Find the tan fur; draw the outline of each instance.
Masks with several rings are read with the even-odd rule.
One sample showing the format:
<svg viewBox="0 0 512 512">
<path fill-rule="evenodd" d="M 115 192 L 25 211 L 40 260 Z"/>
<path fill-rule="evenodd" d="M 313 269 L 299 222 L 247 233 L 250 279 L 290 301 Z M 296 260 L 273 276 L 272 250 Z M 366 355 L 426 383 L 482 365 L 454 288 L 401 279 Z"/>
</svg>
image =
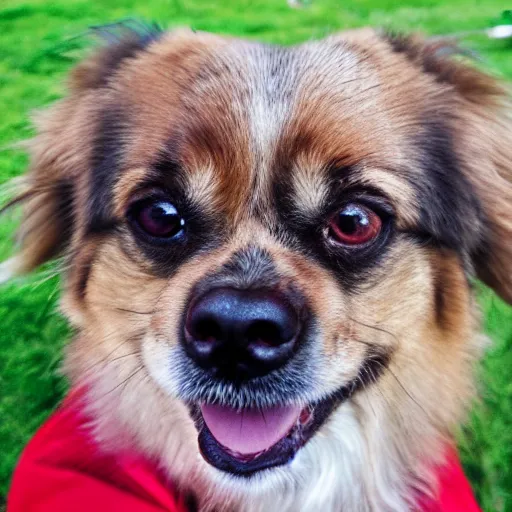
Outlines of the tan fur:
<svg viewBox="0 0 512 512">
<path fill-rule="evenodd" d="M 511 217 L 512 185 L 511 155 L 512 137 L 510 111 L 510 104 L 504 96 L 499 97 L 489 94 L 486 98 L 488 104 L 478 105 L 464 103 L 466 107 L 462 120 L 466 128 L 460 132 L 466 150 L 462 156 L 468 164 L 468 176 L 480 195 L 485 213 L 489 220 L 486 247 L 478 262 L 477 270 L 480 278 L 499 293 L 506 302 L 512 302 L 511 275 L 512 277 L 512 222 Z"/>
<path fill-rule="evenodd" d="M 89 410 L 100 447 L 114 452 L 131 445 L 160 464 L 180 489 L 196 490 L 202 510 L 413 510 L 416 490 L 436 494 L 433 466 L 443 463 L 443 450 L 473 397 L 473 366 L 482 349 L 478 310 L 467 280 L 468 263 L 457 251 L 414 243 L 403 234 L 414 230 L 423 212 L 413 185 L 425 171 L 409 164 L 417 156 L 409 136 L 422 133 L 425 113 L 444 111 L 455 139 L 454 149 L 484 211 L 485 240 L 471 256 L 479 276 L 510 302 L 512 298 L 512 124 L 498 84 L 477 70 L 439 55 L 439 45 L 414 39 L 404 42 L 405 51 L 393 51 L 389 43 L 368 29 L 343 34 L 283 51 L 279 62 L 262 45 L 182 30 L 166 35 L 128 58 L 105 80 L 110 55 L 106 49 L 78 66 L 70 80 L 70 96 L 41 117 L 33 147 L 20 238 L 19 272 L 28 271 L 59 253 L 70 263 L 61 307 L 80 332 L 68 348 L 65 367 L 73 385 L 87 384 Z M 316 389 L 298 398 L 303 405 L 323 397 L 355 378 L 365 360 L 369 343 L 390 353 L 390 364 L 380 377 L 341 406 L 291 463 L 250 481 L 232 479 L 209 466 L 198 453 L 196 429 L 180 397 L 176 367 L 169 363 L 178 359 L 180 323 L 187 300 L 195 285 L 250 245 L 266 250 L 272 257 L 283 289 L 291 283 L 303 292 L 319 326 L 311 364 Z M 397 238 L 379 266 L 371 267 L 356 293 L 348 292 L 325 266 L 298 250 L 294 235 L 280 233 L 275 201 L 289 200 L 289 213 L 302 220 L 320 213 L 329 194 L 329 171 L 339 169 L 336 179 L 343 191 L 355 186 L 380 189 L 395 210 Z M 144 192 L 140 185 L 157 176 L 151 166 L 177 140 L 185 196 L 205 211 L 223 219 L 216 247 L 190 256 L 169 278 L 161 276 L 135 240 L 123 216 Z M 120 228 L 113 233 L 87 233 L 88 207 L 93 182 L 90 161 L 101 112 L 117 108 L 131 116 L 113 190 L 113 216 Z M 290 198 L 273 196 L 275 179 L 291 186 Z M 63 199 L 69 185 L 74 189 L 71 212 L 62 212 Z M 288 75 L 278 80 L 285 61 Z M 320 243 L 330 244 L 324 228 Z M 169 166 L 168 180 L 177 172 Z"/>
</svg>

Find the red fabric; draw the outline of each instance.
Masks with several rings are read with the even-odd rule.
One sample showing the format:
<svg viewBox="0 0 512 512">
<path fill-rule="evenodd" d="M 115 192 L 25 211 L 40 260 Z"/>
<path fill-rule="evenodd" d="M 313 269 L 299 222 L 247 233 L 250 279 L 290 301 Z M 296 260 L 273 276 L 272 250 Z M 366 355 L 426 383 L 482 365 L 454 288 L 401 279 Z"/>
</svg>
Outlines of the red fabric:
<svg viewBox="0 0 512 512">
<path fill-rule="evenodd" d="M 187 512 L 183 501 L 148 462 L 136 456 L 124 454 L 114 456 L 102 454 L 92 438 L 85 419 L 80 413 L 80 397 L 75 394 L 46 422 L 27 446 L 15 470 L 7 504 L 7 512 L 110 512 L 114 511 L 133 512 Z"/>
<path fill-rule="evenodd" d="M 8 498 L 7 512 L 104 512 L 118 510 L 125 512 L 186 512 L 183 498 L 160 476 L 153 466 L 139 457 L 122 454 L 114 456 L 102 454 L 92 438 L 85 419 L 80 413 L 80 402 L 76 395 L 67 400 L 36 434 L 25 450 L 17 466 Z M 424 499 L 421 504 L 421 512 L 479 512 L 468 482 L 464 475 L 455 451 L 450 451 L 447 464 L 439 469 L 440 492 L 439 499 L 435 501 Z"/>
<path fill-rule="evenodd" d="M 464 473 L 456 452 L 454 448 L 449 448 L 446 459 L 446 464 L 438 469 L 439 495 L 437 500 L 425 498 L 420 501 L 420 510 L 423 512 L 480 512 L 480 509 L 475 499 L 469 483 Z"/>
</svg>

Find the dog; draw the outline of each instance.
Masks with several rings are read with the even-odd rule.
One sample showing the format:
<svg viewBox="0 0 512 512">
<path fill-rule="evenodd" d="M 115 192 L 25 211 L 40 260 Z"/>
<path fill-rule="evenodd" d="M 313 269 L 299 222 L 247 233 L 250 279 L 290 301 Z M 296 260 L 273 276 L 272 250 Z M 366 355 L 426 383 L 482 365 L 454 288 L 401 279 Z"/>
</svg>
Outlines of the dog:
<svg viewBox="0 0 512 512">
<path fill-rule="evenodd" d="M 3 274 L 22 274 L 57 256 L 63 260 L 62 309 L 77 333 L 65 354 L 64 369 L 74 389 L 80 389 L 93 438 L 102 452 L 115 456 L 127 448 L 154 462 L 176 488 L 193 494 L 198 510 L 285 511 L 401 511 L 418 509 L 420 497 L 439 495 L 438 472 L 475 393 L 474 368 L 486 344 L 474 291 L 475 280 L 479 278 L 510 303 L 512 299 L 512 127 L 508 94 L 504 85 L 467 62 L 452 42 L 360 29 L 286 48 L 182 29 L 172 30 L 126 30 L 77 66 L 70 75 L 68 96 L 35 118 L 37 134 L 30 144 L 31 166 L 10 206 L 23 205 L 18 254 L 3 264 Z"/>
</svg>

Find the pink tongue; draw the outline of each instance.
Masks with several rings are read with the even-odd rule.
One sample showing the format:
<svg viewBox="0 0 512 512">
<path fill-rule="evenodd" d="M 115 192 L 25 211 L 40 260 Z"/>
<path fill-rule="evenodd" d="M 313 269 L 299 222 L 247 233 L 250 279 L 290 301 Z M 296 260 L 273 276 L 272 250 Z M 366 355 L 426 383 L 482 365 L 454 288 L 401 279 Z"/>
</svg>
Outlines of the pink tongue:
<svg viewBox="0 0 512 512">
<path fill-rule="evenodd" d="M 211 433 L 220 444 L 234 452 L 242 454 L 254 454 L 269 449 L 286 435 L 294 425 L 299 417 L 301 410 L 298 406 L 276 407 L 265 409 L 245 409 L 240 411 L 227 407 L 212 405 L 202 405 L 201 409 L 203 417 Z"/>
</svg>

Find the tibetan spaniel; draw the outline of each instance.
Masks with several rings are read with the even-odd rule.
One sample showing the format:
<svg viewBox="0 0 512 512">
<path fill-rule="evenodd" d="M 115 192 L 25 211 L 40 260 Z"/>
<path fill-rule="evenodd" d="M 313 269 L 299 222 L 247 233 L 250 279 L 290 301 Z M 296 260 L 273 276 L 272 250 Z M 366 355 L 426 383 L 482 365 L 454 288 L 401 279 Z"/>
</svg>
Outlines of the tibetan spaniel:
<svg viewBox="0 0 512 512">
<path fill-rule="evenodd" d="M 62 309 L 76 333 L 66 352 L 63 366 L 73 387 L 85 390 L 85 406 L 99 449 L 114 454 L 127 447 L 150 459 L 182 490 L 194 492 L 199 510 L 280 511 L 398 511 L 414 509 L 417 493 L 436 494 L 436 472 L 474 394 L 474 367 L 485 345 L 474 289 L 475 279 L 481 279 L 507 301 L 512 301 L 512 126 L 506 88 L 467 62 L 450 42 L 398 36 L 363 28 L 288 48 L 192 31 L 126 30 L 71 71 L 68 95 L 36 118 L 37 136 L 30 142 L 31 166 L 10 206 L 22 205 L 18 255 L 3 264 L 3 275 L 24 273 L 57 256 L 63 259 Z"/>
</svg>

